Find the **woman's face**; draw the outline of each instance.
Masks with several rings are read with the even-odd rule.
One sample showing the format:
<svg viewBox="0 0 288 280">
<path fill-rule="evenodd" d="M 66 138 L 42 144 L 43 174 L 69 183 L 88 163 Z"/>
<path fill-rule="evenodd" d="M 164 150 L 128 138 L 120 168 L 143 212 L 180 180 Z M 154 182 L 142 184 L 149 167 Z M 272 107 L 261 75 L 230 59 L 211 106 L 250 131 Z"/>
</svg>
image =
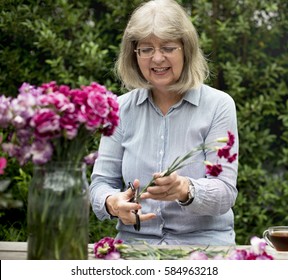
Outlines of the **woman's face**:
<svg viewBox="0 0 288 280">
<path fill-rule="evenodd" d="M 176 83 L 180 77 L 183 69 L 184 61 L 184 57 L 182 44 L 179 40 L 175 41 L 164 41 L 153 35 L 149 36 L 149 37 L 139 41 L 137 47 L 137 48 L 144 48 L 141 52 L 144 53 L 150 50 L 146 48 L 152 47 L 156 49 L 154 55 L 148 58 L 144 57 L 140 57 L 137 53 L 137 59 L 139 67 L 143 75 L 148 82 L 156 89 L 163 90 L 167 87 L 172 85 Z M 162 54 L 161 50 L 164 52 Z"/>
</svg>

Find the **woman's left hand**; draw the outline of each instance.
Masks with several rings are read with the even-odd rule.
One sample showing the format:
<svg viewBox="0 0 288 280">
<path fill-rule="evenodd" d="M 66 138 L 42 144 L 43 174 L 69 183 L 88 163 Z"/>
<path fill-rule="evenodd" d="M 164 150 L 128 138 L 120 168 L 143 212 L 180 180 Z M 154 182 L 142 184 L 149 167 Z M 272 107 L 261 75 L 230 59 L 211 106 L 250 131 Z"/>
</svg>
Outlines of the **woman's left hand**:
<svg viewBox="0 0 288 280">
<path fill-rule="evenodd" d="M 189 183 L 187 178 L 182 176 L 178 175 L 176 171 L 167 176 L 163 177 L 163 173 L 157 173 L 153 174 L 154 180 L 154 186 L 148 187 L 146 192 L 141 195 L 141 199 L 152 199 L 164 201 L 173 201 L 177 199 L 181 201 L 185 201 L 188 199 L 188 195 Z"/>
</svg>

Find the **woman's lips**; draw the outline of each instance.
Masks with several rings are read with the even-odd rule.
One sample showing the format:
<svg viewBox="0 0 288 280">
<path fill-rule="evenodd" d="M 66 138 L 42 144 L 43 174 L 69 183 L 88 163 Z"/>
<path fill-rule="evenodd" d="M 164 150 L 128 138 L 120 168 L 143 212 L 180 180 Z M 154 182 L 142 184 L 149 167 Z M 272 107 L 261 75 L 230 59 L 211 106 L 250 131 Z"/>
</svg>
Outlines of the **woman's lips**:
<svg viewBox="0 0 288 280">
<path fill-rule="evenodd" d="M 157 73 L 158 74 L 164 73 L 168 71 L 170 68 L 171 67 L 160 67 L 162 68 L 159 67 L 155 68 L 157 67 L 152 67 L 154 68 L 151 68 L 153 72 Z"/>
</svg>

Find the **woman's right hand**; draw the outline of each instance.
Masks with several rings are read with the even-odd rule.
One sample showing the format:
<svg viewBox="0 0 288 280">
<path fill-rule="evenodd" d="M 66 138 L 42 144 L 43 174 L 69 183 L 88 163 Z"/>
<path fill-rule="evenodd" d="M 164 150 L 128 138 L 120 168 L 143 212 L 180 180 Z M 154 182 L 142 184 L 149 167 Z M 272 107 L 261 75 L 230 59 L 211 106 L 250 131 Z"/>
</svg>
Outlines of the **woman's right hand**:
<svg viewBox="0 0 288 280">
<path fill-rule="evenodd" d="M 132 202 L 128 202 L 134 197 L 134 193 L 131 188 L 130 188 L 123 192 L 108 196 L 106 200 L 106 207 L 108 211 L 112 216 L 116 216 L 117 217 L 126 225 L 134 225 L 136 222 L 136 216 L 134 212 L 134 211 L 138 210 L 138 214 L 141 222 L 155 218 L 157 216 L 153 213 L 143 214 L 142 215 L 140 210 L 141 208 L 141 204 L 136 203 Z M 140 183 L 138 179 L 135 179 L 133 183 L 133 184 L 136 189 L 139 188 Z"/>
</svg>

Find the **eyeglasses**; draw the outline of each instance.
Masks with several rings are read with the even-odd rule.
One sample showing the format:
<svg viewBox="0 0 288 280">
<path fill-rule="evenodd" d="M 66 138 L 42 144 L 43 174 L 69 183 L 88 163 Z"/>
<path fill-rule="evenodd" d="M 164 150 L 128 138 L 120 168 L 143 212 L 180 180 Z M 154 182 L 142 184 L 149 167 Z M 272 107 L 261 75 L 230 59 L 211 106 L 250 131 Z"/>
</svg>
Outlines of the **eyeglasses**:
<svg viewBox="0 0 288 280">
<path fill-rule="evenodd" d="M 157 49 L 158 50 L 166 57 L 171 57 L 175 55 L 176 51 L 181 50 L 181 47 L 169 46 L 164 46 L 159 48 L 149 47 L 143 47 L 135 49 L 134 52 L 136 52 L 140 58 L 148 58 L 153 57 Z"/>
</svg>

